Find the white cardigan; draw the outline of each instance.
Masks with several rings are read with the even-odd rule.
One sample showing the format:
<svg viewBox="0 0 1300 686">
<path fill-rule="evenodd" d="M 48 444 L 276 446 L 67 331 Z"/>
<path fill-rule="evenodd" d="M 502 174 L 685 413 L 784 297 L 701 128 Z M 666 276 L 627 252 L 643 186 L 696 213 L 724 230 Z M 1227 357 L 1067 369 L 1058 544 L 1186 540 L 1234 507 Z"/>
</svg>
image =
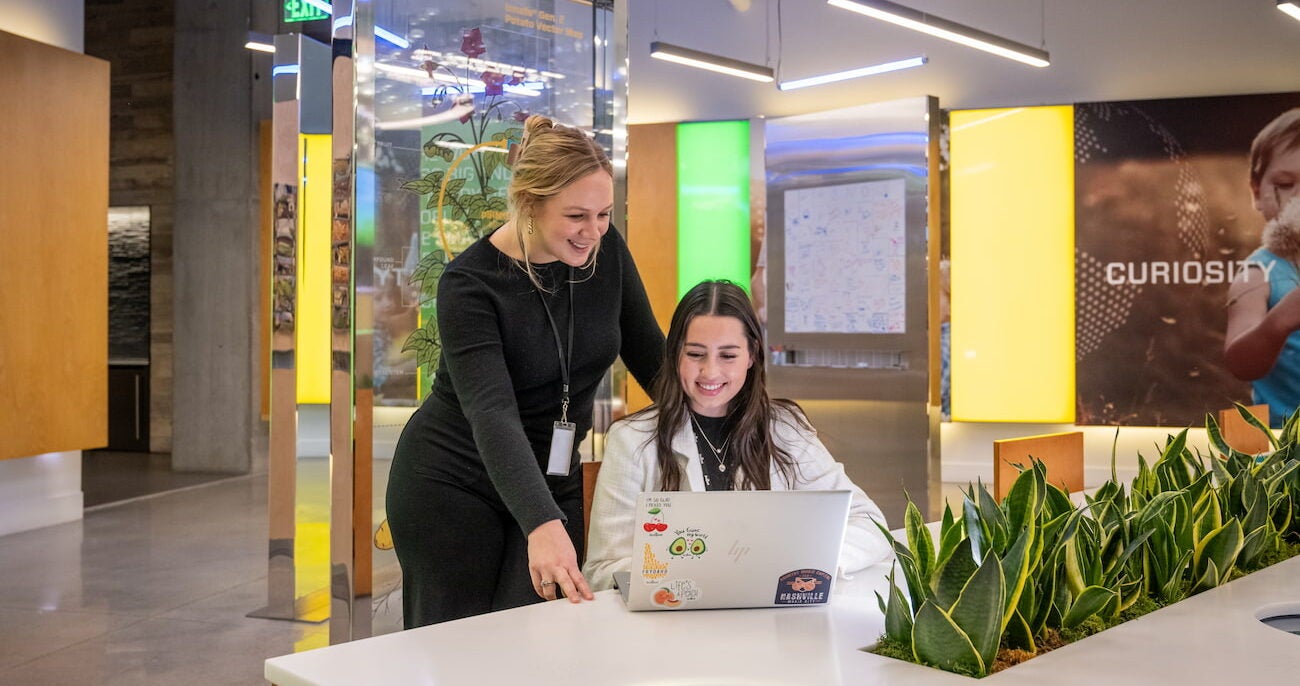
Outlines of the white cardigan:
<svg viewBox="0 0 1300 686">
<path fill-rule="evenodd" d="M 614 572 L 630 570 L 635 504 L 638 493 L 659 490 L 660 475 L 653 440 L 658 413 L 652 412 L 616 422 L 607 433 L 603 462 L 599 472 L 593 500 L 584 574 L 593 590 L 612 588 Z M 796 460 L 796 485 L 787 484 L 774 463 L 771 474 L 771 490 L 851 490 L 852 494 L 848 522 L 839 563 L 840 571 L 851 572 L 892 558 L 892 548 L 872 520 L 885 524 L 885 518 L 876 504 L 845 475 L 842 464 L 837 463 L 813 432 L 800 427 L 786 410 L 774 408 L 780 418 L 773 418 L 772 429 L 774 441 Z M 682 490 L 705 491 L 699 453 L 690 424 L 683 424 L 673 436 L 672 451 L 686 477 Z"/>
</svg>

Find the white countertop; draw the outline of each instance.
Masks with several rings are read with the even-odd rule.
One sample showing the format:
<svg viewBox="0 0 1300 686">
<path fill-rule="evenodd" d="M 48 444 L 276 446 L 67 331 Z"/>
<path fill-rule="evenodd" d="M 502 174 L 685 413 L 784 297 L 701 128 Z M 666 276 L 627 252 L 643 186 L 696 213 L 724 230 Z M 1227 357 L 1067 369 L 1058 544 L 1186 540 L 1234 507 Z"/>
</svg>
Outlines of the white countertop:
<svg viewBox="0 0 1300 686">
<path fill-rule="evenodd" d="M 818 685 L 916 684 L 920 685 L 973 684 L 976 680 L 863 652 L 884 630 L 873 590 L 883 590 L 885 569 L 873 567 L 839 583 L 829 606 L 675 612 L 627 612 L 615 590 L 598 593 L 595 601 L 574 605 L 560 600 L 357 641 L 266 660 L 265 677 L 279 686 L 496 684 L 525 683 L 531 686 L 588 684 L 658 686 L 751 684 Z M 1300 558 L 1295 558 L 979 681 L 994 684 L 1209 684 L 1213 683 L 1286 684 L 1300 683 L 1300 637 L 1260 624 L 1260 609 L 1270 605 L 1276 613 L 1300 612 Z"/>
</svg>

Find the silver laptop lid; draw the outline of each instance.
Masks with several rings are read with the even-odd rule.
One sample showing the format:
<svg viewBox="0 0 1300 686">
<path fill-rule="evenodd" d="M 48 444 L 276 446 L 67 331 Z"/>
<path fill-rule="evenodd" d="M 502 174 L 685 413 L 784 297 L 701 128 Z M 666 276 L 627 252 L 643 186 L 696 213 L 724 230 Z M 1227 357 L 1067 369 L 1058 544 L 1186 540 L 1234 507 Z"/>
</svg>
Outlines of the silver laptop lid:
<svg viewBox="0 0 1300 686">
<path fill-rule="evenodd" d="M 629 579 L 617 579 L 631 610 L 663 610 L 786 606 L 826 603 L 829 598 L 843 537 L 851 495 L 849 491 L 728 491 L 720 492 L 643 492 L 638 498 Z"/>
</svg>

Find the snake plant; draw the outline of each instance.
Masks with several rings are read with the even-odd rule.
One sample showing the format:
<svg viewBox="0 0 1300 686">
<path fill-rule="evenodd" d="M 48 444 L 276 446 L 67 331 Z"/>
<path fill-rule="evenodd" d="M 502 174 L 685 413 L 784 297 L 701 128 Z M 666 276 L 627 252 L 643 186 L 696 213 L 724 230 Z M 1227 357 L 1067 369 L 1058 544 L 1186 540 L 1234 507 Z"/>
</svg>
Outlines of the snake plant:
<svg viewBox="0 0 1300 686">
<path fill-rule="evenodd" d="M 988 674 L 1000 648 L 1016 648 L 1033 653 L 1049 631 L 1075 628 L 1098 616 L 1103 624 L 1116 622 L 1144 596 L 1166 604 L 1227 582 L 1236 570 L 1255 570 L 1287 541 L 1300 542 L 1300 410 L 1289 418 L 1277 436 L 1238 405 L 1244 419 L 1267 434 L 1273 450 L 1261 458 L 1228 447 L 1213 416 L 1206 419 L 1211 455 L 1202 455 L 1189 449 L 1186 430 L 1167 438 L 1153 464 L 1138 454 L 1138 474 L 1128 485 L 1118 482 L 1112 452 L 1112 478 L 1076 506 L 1062 489 L 1047 482 L 1045 466 L 1035 460 L 1023 467 L 1006 498 L 999 502 L 978 482 L 965 490 L 959 518 L 946 504 L 936 538 L 910 499 L 905 514 L 902 541 L 881 527 L 897 553 L 896 573 L 891 571 L 887 596 L 876 595 L 885 619 L 885 638 L 921 663 L 978 677 Z"/>
</svg>

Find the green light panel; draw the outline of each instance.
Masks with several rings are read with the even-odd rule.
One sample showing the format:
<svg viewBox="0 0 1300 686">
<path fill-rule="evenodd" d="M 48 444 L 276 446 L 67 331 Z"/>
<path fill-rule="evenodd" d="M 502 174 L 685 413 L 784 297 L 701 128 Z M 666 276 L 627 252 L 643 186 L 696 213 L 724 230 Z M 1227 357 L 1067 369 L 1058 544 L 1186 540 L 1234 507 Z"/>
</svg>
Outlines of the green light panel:
<svg viewBox="0 0 1300 686">
<path fill-rule="evenodd" d="M 677 295 L 679 299 L 693 286 L 706 279 L 727 279 L 740 285 L 748 292 L 750 285 L 750 144 L 749 121 L 680 123 L 677 127 L 678 224 L 678 272 Z"/>
</svg>

